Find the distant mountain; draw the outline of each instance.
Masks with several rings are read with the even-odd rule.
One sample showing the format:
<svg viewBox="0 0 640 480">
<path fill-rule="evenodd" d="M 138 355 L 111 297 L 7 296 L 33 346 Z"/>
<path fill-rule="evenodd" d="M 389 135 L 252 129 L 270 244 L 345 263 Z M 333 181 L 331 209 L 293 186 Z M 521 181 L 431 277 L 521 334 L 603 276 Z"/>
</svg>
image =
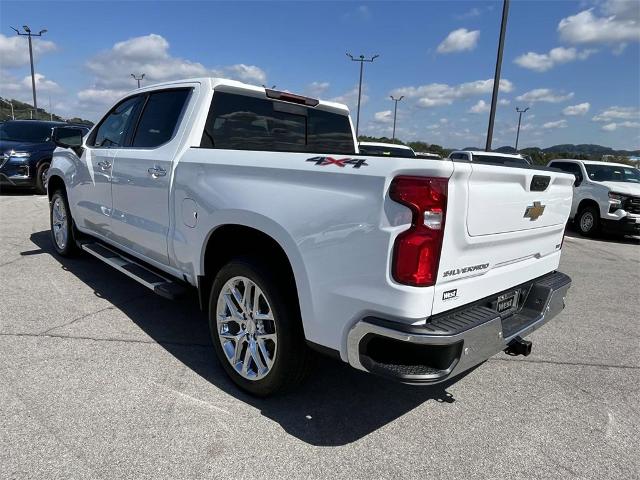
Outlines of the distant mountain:
<svg viewBox="0 0 640 480">
<path fill-rule="evenodd" d="M 595 144 L 580 144 L 576 145 L 572 144 L 562 144 L 542 149 L 543 152 L 548 153 L 571 153 L 591 155 L 604 155 L 625 156 L 638 155 L 640 154 L 640 150 L 631 151 L 625 150 L 615 150 L 611 148 Z"/>
<path fill-rule="evenodd" d="M 559 144 L 547 148 L 533 147 L 528 147 L 520 150 L 520 152 L 530 154 L 534 152 L 549 154 L 567 154 L 597 156 L 607 155 L 620 156 L 640 156 L 640 150 L 615 150 L 611 148 L 595 144 Z M 494 152 L 507 153 L 516 153 L 517 151 L 511 146 L 502 146 L 493 150 Z M 472 147 L 466 147 L 462 150 L 484 150 L 484 148 Z"/>
</svg>

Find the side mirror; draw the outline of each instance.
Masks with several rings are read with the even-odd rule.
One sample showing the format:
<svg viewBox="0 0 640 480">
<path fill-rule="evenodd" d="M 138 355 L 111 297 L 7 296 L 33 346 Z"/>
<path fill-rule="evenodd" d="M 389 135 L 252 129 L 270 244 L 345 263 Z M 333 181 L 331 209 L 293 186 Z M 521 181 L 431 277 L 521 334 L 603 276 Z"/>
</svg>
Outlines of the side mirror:
<svg viewBox="0 0 640 480">
<path fill-rule="evenodd" d="M 55 127 L 53 130 L 52 139 L 55 144 L 60 147 L 65 148 L 77 149 L 82 147 L 83 130 L 76 127 Z"/>
</svg>

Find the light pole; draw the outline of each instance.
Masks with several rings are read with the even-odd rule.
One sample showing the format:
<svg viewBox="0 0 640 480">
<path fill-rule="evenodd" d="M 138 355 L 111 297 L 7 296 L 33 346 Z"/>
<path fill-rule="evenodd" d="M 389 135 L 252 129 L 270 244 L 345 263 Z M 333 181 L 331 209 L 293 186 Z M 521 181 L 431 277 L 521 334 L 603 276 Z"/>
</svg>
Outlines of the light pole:
<svg viewBox="0 0 640 480">
<path fill-rule="evenodd" d="M 363 66 L 365 62 L 372 63 L 380 55 L 375 55 L 368 59 L 363 55 L 360 55 L 357 59 L 349 53 L 345 54 L 352 60 L 350 61 L 360 62 L 360 73 L 359 77 L 358 98 L 357 110 L 356 127 L 356 139 L 358 138 L 359 126 L 359 122 L 361 101 L 361 97 L 363 74 Z"/>
<path fill-rule="evenodd" d="M 516 112 L 519 113 L 517 132 L 515 144 L 515 149 L 517 152 L 518 148 L 519 134 L 520 131 L 522 114 L 528 111 L 529 107 L 522 109 L 516 106 Z"/>
<path fill-rule="evenodd" d="M 393 129 L 392 139 L 392 143 L 395 143 L 396 121 L 397 115 L 397 110 L 398 102 L 402 100 L 405 96 L 401 96 L 397 99 L 392 96 L 389 97 L 395 102 L 394 108 Z"/>
<path fill-rule="evenodd" d="M 39 33 L 32 33 L 28 25 L 24 25 L 23 28 L 25 33 L 21 33 L 17 28 L 11 27 L 19 36 L 28 36 L 28 41 L 30 60 L 31 71 L 32 87 L 34 109 L 37 119 L 37 106 L 36 91 L 35 80 L 34 67 L 32 47 L 32 36 L 40 37 L 48 31 L 45 29 L 40 30 Z"/>
<path fill-rule="evenodd" d="M 11 109 L 11 114 L 12 120 L 15 120 L 14 109 L 12 102 L 2 98 L 0 98 L 0 100 L 1 100 L 6 103 L 10 105 Z"/>
<path fill-rule="evenodd" d="M 490 152 L 492 140 L 495 115 L 500 79 L 501 68 L 504 44 L 508 16 L 509 4 L 509 0 L 503 0 L 503 8 L 501 26 L 496 64 L 494 78 L 490 115 L 485 150 Z"/>
<path fill-rule="evenodd" d="M 140 82 L 144 79 L 145 75 L 144 73 L 142 74 L 138 77 L 134 74 L 132 72 L 131 77 L 133 77 L 137 82 L 137 88 L 139 89 L 141 85 Z"/>
</svg>

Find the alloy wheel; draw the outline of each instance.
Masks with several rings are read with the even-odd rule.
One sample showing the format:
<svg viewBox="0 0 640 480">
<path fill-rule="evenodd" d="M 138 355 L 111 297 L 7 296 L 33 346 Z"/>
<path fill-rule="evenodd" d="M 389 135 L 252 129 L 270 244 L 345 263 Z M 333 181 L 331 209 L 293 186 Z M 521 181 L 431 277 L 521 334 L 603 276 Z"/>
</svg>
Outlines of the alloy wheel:
<svg viewBox="0 0 640 480">
<path fill-rule="evenodd" d="M 67 217 L 66 207 L 62 198 L 59 195 L 55 200 L 52 207 L 52 225 L 54 237 L 57 246 L 61 251 L 66 247 L 68 238 Z"/>
<path fill-rule="evenodd" d="M 272 309 L 266 296 L 257 284 L 245 276 L 239 276 L 229 279 L 223 286 L 218 296 L 216 312 L 217 332 L 221 346 L 227 360 L 238 374 L 245 379 L 254 381 L 264 378 L 271 370 L 275 361 L 277 352 L 277 342 L 276 325 Z"/>
</svg>

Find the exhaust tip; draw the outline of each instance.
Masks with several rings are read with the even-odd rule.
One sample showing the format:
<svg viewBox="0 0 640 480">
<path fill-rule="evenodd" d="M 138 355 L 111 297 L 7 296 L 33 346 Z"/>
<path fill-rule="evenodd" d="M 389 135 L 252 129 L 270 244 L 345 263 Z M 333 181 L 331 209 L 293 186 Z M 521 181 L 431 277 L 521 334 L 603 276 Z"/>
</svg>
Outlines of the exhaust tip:
<svg viewBox="0 0 640 480">
<path fill-rule="evenodd" d="M 525 340 L 518 336 L 509 342 L 506 349 L 504 351 L 507 355 L 516 356 L 521 355 L 526 356 L 530 355 L 532 347 L 532 341 Z"/>
</svg>

